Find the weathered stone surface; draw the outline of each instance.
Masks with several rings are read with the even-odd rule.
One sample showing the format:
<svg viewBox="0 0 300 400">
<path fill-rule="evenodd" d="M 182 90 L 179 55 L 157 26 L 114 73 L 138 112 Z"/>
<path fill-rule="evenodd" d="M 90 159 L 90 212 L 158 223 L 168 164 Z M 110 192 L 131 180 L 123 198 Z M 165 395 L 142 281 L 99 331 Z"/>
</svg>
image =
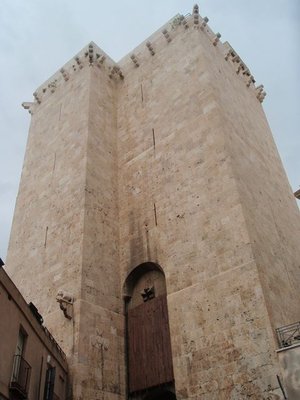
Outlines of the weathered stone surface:
<svg viewBox="0 0 300 400">
<path fill-rule="evenodd" d="M 68 355 L 73 378 L 73 399 L 124 399 L 126 394 L 123 286 L 127 276 L 139 264 L 149 261 L 157 263 L 163 268 L 166 278 L 176 392 L 178 399 L 280 399 L 276 376 L 279 372 L 273 328 L 299 319 L 299 229 L 299 213 L 284 172 L 254 85 L 230 57 L 224 58 L 229 46 L 215 41 L 216 35 L 207 27 L 195 28 L 191 17 L 188 29 L 175 18 L 166 27 L 170 40 L 160 30 L 150 38 L 154 56 L 144 42 L 133 53 L 139 65 L 128 56 L 116 64 L 93 44 L 63 68 L 67 81 L 61 71 L 38 89 L 14 220 L 7 263 L 10 272 L 26 297 L 34 301 L 42 312 L 49 327 Z M 57 292 L 63 288 L 74 296 L 74 319 L 66 320 L 55 299 Z"/>
</svg>

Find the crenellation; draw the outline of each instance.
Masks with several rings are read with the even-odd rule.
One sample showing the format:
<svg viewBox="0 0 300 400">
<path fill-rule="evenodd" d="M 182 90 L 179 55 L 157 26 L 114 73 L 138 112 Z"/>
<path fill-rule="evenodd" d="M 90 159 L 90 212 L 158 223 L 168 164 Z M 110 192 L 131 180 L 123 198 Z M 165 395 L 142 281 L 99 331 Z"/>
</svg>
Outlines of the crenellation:
<svg viewBox="0 0 300 400">
<path fill-rule="evenodd" d="M 137 59 L 135 54 L 132 54 L 130 57 L 135 66 L 135 67 L 139 67 L 140 65 Z"/>
<path fill-rule="evenodd" d="M 232 57 L 232 62 L 235 62 L 240 63 L 241 60 L 238 55 L 236 55 Z"/>
<path fill-rule="evenodd" d="M 84 47 L 75 57 L 70 60 L 62 67 L 50 78 L 42 85 L 35 91 L 33 95 L 37 103 L 37 104 L 41 104 L 43 100 L 53 93 L 63 84 L 71 79 L 74 73 L 77 73 L 84 68 L 85 65 L 92 67 L 95 65 L 99 68 L 103 66 L 106 60 L 105 67 L 107 70 L 108 76 L 111 72 L 111 69 L 117 64 L 100 49 L 95 43 L 91 42 L 88 46 Z M 122 80 L 122 73 L 119 75 Z"/>
<path fill-rule="evenodd" d="M 251 73 L 248 67 L 246 67 L 243 63 L 243 67 L 242 70 L 243 70 L 242 74 L 247 76 L 248 78 L 251 74 Z"/>
<path fill-rule="evenodd" d="M 250 74 L 249 79 L 247 81 L 246 86 L 249 87 L 252 85 L 254 86 L 255 82 L 255 80 L 253 76 L 253 75 Z"/>
<path fill-rule="evenodd" d="M 52 81 L 48 84 L 48 87 L 51 93 L 54 93 L 57 88 L 57 84 L 58 80 L 56 79 Z"/>
<path fill-rule="evenodd" d="M 33 114 L 34 109 L 36 105 L 36 103 L 34 102 L 24 102 L 21 104 L 24 109 L 27 110 L 29 110 L 27 111 L 31 114 Z"/>
<path fill-rule="evenodd" d="M 89 61 L 89 65 L 92 65 L 94 60 L 94 49 L 92 44 L 89 45 L 88 53 Z"/>
<path fill-rule="evenodd" d="M 84 68 L 83 67 L 81 59 L 77 56 L 77 57 L 74 58 L 79 68 L 80 69 Z"/>
<path fill-rule="evenodd" d="M 238 65 L 237 69 L 236 70 L 236 74 L 239 74 L 242 69 L 246 69 L 243 67 L 243 63 L 241 61 Z"/>
<path fill-rule="evenodd" d="M 143 43 L 133 50 L 133 54 L 134 54 L 136 58 L 143 58 L 144 54 L 143 49 L 143 44 L 146 46 L 152 56 L 161 50 L 163 43 L 160 42 L 160 37 L 159 32 L 163 33 L 163 35 L 168 45 L 175 37 L 174 35 L 179 35 L 186 31 L 191 22 L 196 29 L 200 26 L 195 26 L 193 22 L 194 20 L 194 16 L 197 15 L 199 20 L 201 23 L 200 27 L 202 31 L 204 31 L 213 43 L 217 44 L 221 36 L 216 36 L 216 34 L 209 28 L 207 24 L 209 20 L 207 17 L 201 18 L 199 14 L 199 8 L 195 7 L 195 13 L 186 15 L 178 14 L 173 18 L 166 24 L 164 26 L 161 31 L 156 32 Z M 126 58 L 126 56 L 118 62 L 122 64 Z M 151 43 L 152 51 L 148 47 L 147 43 Z M 153 46 L 157 47 L 157 51 L 155 51 Z M 181 26 L 183 30 L 177 28 Z M 138 61 L 139 66 L 141 61 Z M 154 52 L 154 54 L 151 53 Z"/>
<path fill-rule="evenodd" d="M 221 34 L 219 33 L 217 33 L 213 41 L 213 45 L 216 46 L 218 43 L 221 37 Z"/>
<path fill-rule="evenodd" d="M 200 26 L 200 30 L 205 33 L 206 33 L 206 35 L 212 42 L 213 44 L 216 37 L 216 35 L 221 35 L 219 34 L 220 33 L 216 34 L 215 33 L 209 26 L 208 23 L 209 19 L 206 17 L 202 18 L 199 14 L 199 17 L 201 22 Z M 222 36 L 218 37 L 220 38 Z M 197 28 L 198 30 L 198 27 Z"/>
<path fill-rule="evenodd" d="M 193 21 L 195 26 L 198 26 L 199 22 L 199 7 L 196 3 L 193 8 Z"/>
<path fill-rule="evenodd" d="M 176 29 L 178 26 L 182 25 L 182 23 L 185 18 L 182 14 L 177 14 L 171 21 L 170 25 L 171 29 L 172 30 Z"/>
<path fill-rule="evenodd" d="M 109 76 L 111 79 L 115 77 L 117 75 L 122 81 L 124 78 L 124 76 L 120 67 L 116 65 L 115 66 L 111 68 L 111 72 L 110 72 Z"/>
<path fill-rule="evenodd" d="M 182 34 L 187 30 L 191 22 L 198 29 L 205 33 L 208 39 L 212 42 L 213 46 L 217 47 L 225 53 L 224 59 L 230 62 L 234 65 L 237 65 L 235 69 L 236 74 L 245 80 L 246 87 L 251 88 L 255 88 L 255 80 L 249 69 L 230 45 L 228 42 L 222 43 L 220 40 L 222 34 L 213 32 L 208 25 L 208 17 L 202 18 L 199 13 L 199 6 L 195 3 L 192 14 L 185 15 L 178 14 L 165 25 L 162 30 L 156 32 L 143 43 L 134 50 L 129 58 L 136 68 L 140 66 L 141 60 L 145 60 L 144 50 L 145 46 L 151 57 L 155 56 L 157 52 L 162 50 L 163 43 L 159 34 L 162 33 L 166 43 L 169 44 L 174 36 Z M 83 49 L 78 55 L 74 57 L 76 64 L 69 61 L 48 81 L 42 87 L 37 89 L 34 95 L 36 101 L 39 105 L 45 97 L 53 93 L 63 82 L 67 82 L 76 71 L 83 69 L 85 65 L 93 66 L 95 65 L 99 68 L 105 65 L 109 77 L 119 76 L 122 81 L 124 78 L 124 73 L 115 71 L 114 67 L 120 65 L 124 65 L 123 59 L 118 63 L 107 57 L 108 56 L 92 42 L 88 46 Z M 262 102 L 265 97 L 265 92 L 257 94 L 258 101 Z M 181 26 L 183 30 L 177 28 Z M 61 80 L 58 73 L 62 76 Z M 172 37 L 170 32 L 172 30 Z"/>
<path fill-rule="evenodd" d="M 228 50 L 224 57 L 225 61 L 228 61 L 229 57 L 232 56 L 232 50 L 230 50 L 232 49 Z"/>
<path fill-rule="evenodd" d="M 162 32 L 167 42 L 170 43 L 172 39 L 171 38 L 169 32 L 166 30 L 168 29 L 164 29 Z"/>
<path fill-rule="evenodd" d="M 155 50 L 154 52 L 153 46 L 149 40 L 148 42 L 147 40 L 146 45 L 151 55 L 154 56 L 155 54 Z"/>
<path fill-rule="evenodd" d="M 41 103 L 41 99 L 37 91 L 36 90 L 33 94 L 33 96 L 37 103 L 40 104 Z"/>
<path fill-rule="evenodd" d="M 61 68 L 60 71 L 65 81 L 68 81 L 69 79 L 69 75 L 65 70 L 64 68 Z"/>
<path fill-rule="evenodd" d="M 224 42 L 224 46 L 226 50 L 225 54 L 224 59 L 229 62 L 235 67 L 235 71 L 238 76 L 245 81 L 247 88 L 253 89 L 254 92 L 258 100 L 262 103 L 267 93 L 262 91 L 263 85 L 256 87 L 255 86 L 256 81 L 250 70 L 237 53 L 228 42 Z"/>
<path fill-rule="evenodd" d="M 209 23 L 209 19 L 208 17 L 204 17 L 202 20 L 202 22 L 200 26 L 200 29 L 203 31 L 207 25 L 208 21 Z"/>
<path fill-rule="evenodd" d="M 264 87 L 263 85 L 259 85 L 256 89 L 256 96 L 258 100 L 262 103 L 264 99 L 266 96 L 266 92 L 264 91 Z"/>
<path fill-rule="evenodd" d="M 185 16 L 184 15 L 181 15 L 179 16 L 180 24 L 182 24 L 186 30 L 187 29 L 189 28 L 189 25 Z"/>
<path fill-rule="evenodd" d="M 105 55 L 101 55 L 97 53 L 96 56 L 97 59 L 96 62 L 97 67 L 100 68 L 102 67 L 106 59 L 106 56 Z"/>
<path fill-rule="evenodd" d="M 260 95 L 259 101 L 262 103 L 265 98 L 267 94 L 265 91 L 263 93 L 262 91 L 261 97 Z"/>
</svg>

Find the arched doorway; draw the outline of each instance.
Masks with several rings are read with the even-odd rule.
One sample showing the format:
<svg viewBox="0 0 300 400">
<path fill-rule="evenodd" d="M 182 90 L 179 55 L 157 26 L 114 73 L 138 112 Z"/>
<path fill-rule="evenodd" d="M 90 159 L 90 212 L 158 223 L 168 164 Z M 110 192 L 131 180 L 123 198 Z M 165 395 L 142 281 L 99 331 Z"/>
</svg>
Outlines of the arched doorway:
<svg viewBox="0 0 300 400">
<path fill-rule="evenodd" d="M 176 399 L 174 393 L 174 379 L 169 325 L 165 276 L 161 267 L 157 263 L 148 262 L 140 265 L 133 270 L 127 277 L 124 287 L 124 294 L 126 314 L 126 334 L 127 356 L 128 386 L 129 398 L 138 400 L 171 399 Z"/>
</svg>

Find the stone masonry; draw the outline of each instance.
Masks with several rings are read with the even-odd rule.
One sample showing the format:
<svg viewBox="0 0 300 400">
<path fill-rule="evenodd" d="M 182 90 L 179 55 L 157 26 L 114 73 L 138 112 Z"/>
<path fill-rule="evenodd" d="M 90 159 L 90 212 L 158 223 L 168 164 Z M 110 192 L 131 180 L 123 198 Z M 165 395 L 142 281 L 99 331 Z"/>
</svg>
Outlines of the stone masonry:
<svg viewBox="0 0 300 400">
<path fill-rule="evenodd" d="M 72 399 L 77 400 L 126 399 L 126 377 L 123 285 L 129 273 L 140 264 L 151 261 L 160 265 L 166 276 L 167 293 L 176 394 L 177 400 L 282 399 L 276 376 L 280 374 L 274 331 L 276 327 L 299 320 L 300 252 L 299 240 L 300 226 L 299 212 L 285 174 L 261 104 L 265 96 L 263 86 L 256 86 L 254 77 L 232 47 L 211 30 L 195 5 L 192 15 L 178 15 L 117 64 L 92 42 L 37 90 L 34 102 L 22 104 L 33 114 L 7 258 L 7 270 L 27 300 L 34 302 L 45 319 L 45 323 L 68 356 L 72 379 Z M 66 318 L 55 298 L 61 289 L 73 297 L 72 318 Z"/>
</svg>

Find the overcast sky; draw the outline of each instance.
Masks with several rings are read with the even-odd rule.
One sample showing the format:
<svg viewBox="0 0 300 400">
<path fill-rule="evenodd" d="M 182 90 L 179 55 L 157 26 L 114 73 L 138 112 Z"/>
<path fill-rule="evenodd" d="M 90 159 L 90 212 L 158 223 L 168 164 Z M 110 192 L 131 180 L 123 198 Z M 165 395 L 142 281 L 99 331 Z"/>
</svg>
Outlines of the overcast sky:
<svg viewBox="0 0 300 400">
<path fill-rule="evenodd" d="M 22 101 L 32 101 L 32 93 L 67 61 L 92 40 L 96 43 L 116 61 L 124 56 L 177 13 L 186 14 L 192 11 L 194 1 L 186 0 L 115 0 L 111 1 L 91 0 L 0 0 L 0 48 L 1 52 L 0 73 L 0 140 L 1 158 L 0 181 L 0 255 L 5 261 L 8 240 L 24 155 L 30 118 L 29 113 L 21 108 Z M 263 83 L 268 94 L 263 105 L 293 190 L 299 189 L 300 183 L 300 136 L 299 132 L 300 120 L 300 67 L 300 0 L 202 0 L 198 2 L 201 16 L 208 16 L 213 30 L 222 34 L 221 40 L 229 42 L 251 70 L 258 84 Z"/>
</svg>

